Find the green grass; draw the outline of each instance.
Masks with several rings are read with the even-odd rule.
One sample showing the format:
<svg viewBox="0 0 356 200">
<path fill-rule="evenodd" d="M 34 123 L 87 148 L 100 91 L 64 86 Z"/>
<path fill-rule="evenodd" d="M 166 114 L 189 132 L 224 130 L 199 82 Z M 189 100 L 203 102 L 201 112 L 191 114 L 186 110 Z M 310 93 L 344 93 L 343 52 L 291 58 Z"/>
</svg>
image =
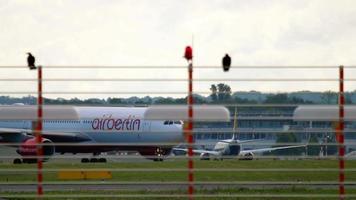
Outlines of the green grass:
<svg viewBox="0 0 356 200">
<path fill-rule="evenodd" d="M 205 161 L 195 160 L 194 165 L 197 170 L 194 174 L 195 180 L 203 182 L 208 181 L 226 182 L 233 181 L 249 181 L 253 182 L 266 181 L 287 182 L 338 181 L 338 160 L 262 160 L 244 161 L 234 160 L 212 161 Z M 144 181 L 151 182 L 156 182 L 187 181 L 187 161 L 182 159 L 177 159 L 160 162 L 150 162 L 146 161 L 126 162 L 117 162 L 86 164 L 71 162 L 59 161 L 44 163 L 44 169 L 60 170 L 71 169 L 94 169 L 98 168 L 108 170 L 112 170 L 113 179 L 104 181 L 103 183 L 118 182 L 140 182 Z M 234 195 L 231 198 L 203 197 L 195 199 L 246 199 L 247 197 L 239 197 L 235 195 L 267 195 L 267 196 L 263 197 L 247 198 L 251 199 L 307 199 L 306 196 L 291 198 L 290 196 L 274 198 L 268 196 L 269 195 L 305 195 L 310 194 L 307 197 L 313 199 L 336 199 L 335 195 L 338 194 L 337 186 L 334 188 L 313 188 L 298 186 L 299 187 L 277 188 L 249 189 L 241 187 L 205 190 L 197 190 L 195 194 L 212 195 L 222 194 L 225 195 Z M 174 194 L 185 195 L 187 191 L 175 190 L 149 191 L 138 190 L 132 191 L 55 191 L 45 192 L 46 195 L 54 195 L 59 197 L 55 199 L 73 199 L 69 195 L 84 195 L 83 200 L 89 197 L 85 195 L 110 195 L 103 198 L 105 199 L 136 199 L 139 197 L 131 196 L 126 196 L 122 198 L 118 198 L 117 195 L 134 195 L 138 194 L 151 195 L 169 195 L 171 196 L 139 198 L 140 199 L 186 199 L 186 197 L 175 197 Z M 36 170 L 37 164 L 30 164 L 16 165 L 4 163 L 0 163 L 0 184 L 15 183 L 24 183 L 36 182 L 36 172 L 20 171 L 29 169 Z M 19 195 L 29 200 L 34 193 L 0 192 L 0 196 L 10 196 L 14 197 L 9 199 L 25 199 L 16 197 L 12 195 Z M 64 181 L 62 180 L 57 180 L 57 172 L 44 172 L 44 182 Z M 346 181 L 356 181 L 356 172 L 350 171 L 346 171 Z M 356 169 L 356 161 L 346 161 L 346 169 Z M 226 170 L 230 169 L 241 170 L 237 172 L 229 171 L 199 171 L 199 169 L 207 169 Z M 132 171 L 127 172 L 113 171 L 117 169 L 127 169 L 129 170 L 144 169 L 148 171 Z M 347 194 L 356 195 L 356 189 L 347 189 Z M 314 171 L 288 171 L 288 169 L 311 169 Z M 254 169 L 265 170 L 277 170 L 275 171 L 245 171 Z M 317 195 L 325 195 L 330 194 L 335 196 L 329 198 Z M 5 169 L 12 169 L 16 172 L 9 172 Z M 325 169 L 333 169 L 337 171 L 325 171 Z M 356 199 L 356 196 L 353 196 L 347 199 Z M 151 169 L 158 170 L 157 172 L 149 171 Z M 86 179 L 81 182 L 87 183 Z M 175 171 L 177 169 L 184 171 Z"/>
<path fill-rule="evenodd" d="M 334 199 L 338 199 L 338 191 L 335 189 L 318 189 L 298 188 L 290 187 L 292 188 L 278 189 L 249 189 L 245 188 L 231 189 L 198 190 L 195 191 L 196 199 L 202 200 L 207 199 L 215 200 L 216 199 L 229 199 L 270 200 L 282 199 L 285 200 L 289 199 L 298 200 L 311 199 L 315 200 Z M 144 199 L 142 200 L 151 199 L 156 199 L 160 200 L 165 199 L 175 200 L 182 199 L 187 199 L 187 190 L 149 191 L 141 190 L 139 191 L 70 191 L 62 192 L 58 191 L 46 192 L 43 199 Z M 0 193 L 0 196 L 13 200 L 18 199 L 36 199 L 36 193 L 32 192 L 10 193 L 6 192 L 4 193 Z M 348 190 L 348 199 L 356 199 L 356 189 Z"/>
<path fill-rule="evenodd" d="M 317 169 L 338 169 L 338 161 L 334 160 L 265 160 L 243 161 L 235 160 L 213 161 L 197 161 L 194 162 L 196 170 L 195 175 L 195 181 L 338 181 L 338 171 L 321 171 Z M 187 181 L 187 173 L 185 170 L 188 163 L 184 160 L 175 160 L 177 161 L 157 162 L 144 162 L 122 163 L 110 163 L 102 164 L 98 163 L 92 164 L 70 163 L 60 162 L 44 163 L 44 169 L 64 170 L 67 169 L 93 169 L 97 168 L 109 170 L 118 169 L 123 169 L 138 170 L 126 172 L 112 171 L 113 179 L 107 181 Z M 0 164 L 0 183 L 3 184 L 7 182 L 31 182 L 36 181 L 36 171 L 18 171 L 10 172 L 1 169 L 15 169 L 24 170 L 29 169 L 36 170 L 36 164 L 25 164 L 21 165 L 5 164 Z M 237 172 L 229 171 L 199 171 L 199 169 L 216 169 L 220 170 L 237 169 L 261 169 L 259 170 L 278 169 L 275 171 L 241 171 Z M 57 172 L 43 172 L 44 176 L 44 181 L 57 181 Z M 356 172 L 346 172 L 347 181 L 356 181 Z M 347 161 L 346 164 L 347 169 L 356 169 L 356 161 Z M 314 171 L 277 171 L 279 169 L 314 169 Z M 154 172 L 148 171 L 140 171 L 139 169 L 149 170 L 150 169 L 163 169 L 163 172 L 159 171 Z M 175 171 L 175 169 L 179 169 L 184 171 Z"/>
</svg>

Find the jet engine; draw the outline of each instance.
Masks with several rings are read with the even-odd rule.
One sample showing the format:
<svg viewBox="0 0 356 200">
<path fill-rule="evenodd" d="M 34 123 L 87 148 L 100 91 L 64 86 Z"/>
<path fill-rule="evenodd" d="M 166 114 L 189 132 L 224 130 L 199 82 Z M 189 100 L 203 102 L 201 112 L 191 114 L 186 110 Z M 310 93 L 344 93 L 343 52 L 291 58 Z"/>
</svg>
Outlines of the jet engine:
<svg viewBox="0 0 356 200">
<path fill-rule="evenodd" d="M 22 160 L 18 158 L 14 160 L 14 164 L 20 164 L 21 162 L 26 163 L 33 163 L 37 162 L 36 156 L 37 156 L 36 138 L 32 137 L 24 141 L 19 147 L 16 152 L 22 156 L 23 158 Z M 44 138 L 42 138 L 41 145 L 42 143 L 43 154 L 44 158 L 43 161 L 47 161 L 49 157 L 53 155 L 55 152 L 55 146 L 54 146 L 52 141 L 48 139 Z"/>
<path fill-rule="evenodd" d="M 199 157 L 200 157 L 200 160 L 210 160 L 210 154 L 206 153 L 201 153 Z"/>
<path fill-rule="evenodd" d="M 240 160 L 253 160 L 254 156 L 255 155 L 251 152 L 247 152 L 247 153 L 240 155 L 239 161 Z"/>
</svg>

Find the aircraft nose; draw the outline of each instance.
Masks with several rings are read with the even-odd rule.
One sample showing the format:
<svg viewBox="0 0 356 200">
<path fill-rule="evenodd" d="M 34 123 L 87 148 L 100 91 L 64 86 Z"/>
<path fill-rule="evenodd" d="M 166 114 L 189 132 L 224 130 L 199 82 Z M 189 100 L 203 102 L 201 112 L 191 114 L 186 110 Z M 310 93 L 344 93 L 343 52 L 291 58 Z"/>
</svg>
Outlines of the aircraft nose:
<svg viewBox="0 0 356 200">
<path fill-rule="evenodd" d="M 176 124 L 175 127 L 177 132 L 179 133 L 180 141 L 184 141 L 185 137 L 184 128 L 183 124 Z"/>
</svg>

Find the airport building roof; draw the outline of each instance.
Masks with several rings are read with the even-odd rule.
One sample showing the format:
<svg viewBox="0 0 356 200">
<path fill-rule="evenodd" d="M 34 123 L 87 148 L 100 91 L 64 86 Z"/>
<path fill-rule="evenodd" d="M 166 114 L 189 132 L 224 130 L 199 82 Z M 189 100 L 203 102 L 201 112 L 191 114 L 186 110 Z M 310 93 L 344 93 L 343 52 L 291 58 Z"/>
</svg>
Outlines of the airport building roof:
<svg viewBox="0 0 356 200">
<path fill-rule="evenodd" d="M 25 105 L 17 106 L 19 105 L 13 105 L 11 106 L 0 106 L 0 120 L 37 120 L 37 106 L 32 106 L 34 105 L 29 106 Z M 74 108 L 73 106 L 42 106 L 43 112 L 43 119 L 48 120 L 78 120 L 79 118 L 78 114 Z"/>
<path fill-rule="evenodd" d="M 294 122 L 295 121 L 338 121 L 339 119 L 339 106 L 335 105 L 312 105 L 308 106 L 299 106 L 295 109 L 293 117 Z M 356 119 L 356 106 L 344 106 L 344 114 L 345 112 L 344 120 L 347 121 L 355 121 Z"/>
</svg>

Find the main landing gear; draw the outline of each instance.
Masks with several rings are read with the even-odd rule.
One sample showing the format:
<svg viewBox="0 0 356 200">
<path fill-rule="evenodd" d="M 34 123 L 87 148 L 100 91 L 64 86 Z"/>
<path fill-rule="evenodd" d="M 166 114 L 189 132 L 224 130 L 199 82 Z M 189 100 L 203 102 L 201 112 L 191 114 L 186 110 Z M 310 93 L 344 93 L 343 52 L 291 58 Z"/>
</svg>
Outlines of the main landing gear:
<svg viewBox="0 0 356 200">
<path fill-rule="evenodd" d="M 22 162 L 22 160 L 18 158 L 17 158 L 13 160 L 13 164 L 21 164 Z"/>
<path fill-rule="evenodd" d="M 13 164 L 20 164 L 25 163 L 30 164 L 37 163 L 37 159 L 23 159 L 17 158 L 13 160 Z"/>
<path fill-rule="evenodd" d="M 81 163 L 105 163 L 107 162 L 106 158 L 89 158 L 91 159 L 87 158 L 82 158 L 81 161 Z"/>
<path fill-rule="evenodd" d="M 106 158 L 99 158 L 95 157 L 97 156 L 101 153 L 93 153 L 93 156 L 95 156 L 89 159 L 90 158 L 82 158 L 81 161 L 83 163 L 105 163 L 107 162 Z"/>
</svg>

